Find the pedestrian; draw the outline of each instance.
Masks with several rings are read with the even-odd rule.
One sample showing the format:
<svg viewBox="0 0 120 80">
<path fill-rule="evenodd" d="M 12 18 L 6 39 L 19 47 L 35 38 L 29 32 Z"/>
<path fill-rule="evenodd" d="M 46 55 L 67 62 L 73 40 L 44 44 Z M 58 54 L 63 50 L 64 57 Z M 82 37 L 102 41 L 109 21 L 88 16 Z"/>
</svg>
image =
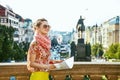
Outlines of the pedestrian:
<svg viewBox="0 0 120 80">
<path fill-rule="evenodd" d="M 28 50 L 27 59 L 27 67 L 30 72 L 32 72 L 30 76 L 30 80 L 49 80 L 49 71 L 55 69 L 55 65 L 53 64 L 62 62 L 62 60 L 57 61 L 53 60 L 50 60 L 51 52 L 50 54 L 51 43 L 50 38 L 49 40 L 48 34 L 50 30 L 50 27 L 47 20 L 44 18 L 41 19 L 38 19 L 34 24 L 33 26 L 34 30 L 34 36 L 32 42 L 31 42 Z"/>
</svg>

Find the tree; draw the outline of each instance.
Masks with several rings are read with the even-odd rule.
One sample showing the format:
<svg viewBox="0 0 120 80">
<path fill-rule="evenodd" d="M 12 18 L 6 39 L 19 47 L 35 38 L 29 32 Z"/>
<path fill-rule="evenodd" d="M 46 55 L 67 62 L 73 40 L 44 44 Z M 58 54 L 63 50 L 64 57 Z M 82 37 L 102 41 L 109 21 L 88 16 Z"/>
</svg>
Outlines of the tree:
<svg viewBox="0 0 120 80">
<path fill-rule="evenodd" d="M 118 49 L 118 50 L 116 54 L 116 59 L 120 59 L 120 43 Z"/>
<path fill-rule="evenodd" d="M 76 45 L 74 41 L 72 41 L 71 45 L 70 43 L 71 47 L 71 56 L 75 56 L 76 50 Z"/>
<path fill-rule="evenodd" d="M 92 55 L 95 56 L 97 55 L 98 44 L 96 44 L 92 46 Z"/>
<path fill-rule="evenodd" d="M 118 43 L 114 43 L 116 44 L 111 44 L 108 49 L 105 53 L 104 56 L 108 58 L 109 59 L 120 59 L 120 44 Z"/>
<path fill-rule="evenodd" d="M 0 25 L 0 62 L 4 62 L 9 61 L 13 59 L 17 61 L 21 61 L 25 60 L 26 56 L 26 53 L 28 49 L 29 45 L 29 43 L 24 43 L 21 45 L 18 43 L 14 42 L 13 37 L 14 31 L 15 33 L 15 28 L 11 27 L 12 26 L 9 27 L 4 25 Z"/>
<path fill-rule="evenodd" d="M 98 44 L 93 45 L 92 48 L 92 55 L 98 57 L 102 57 L 103 53 L 104 53 L 102 45 L 97 43 Z"/>
<path fill-rule="evenodd" d="M 3 52 L 3 45 L 5 37 L 5 33 L 4 35 L 5 31 L 5 27 L 7 26 L 1 25 L 0 26 L 0 62 L 3 61 L 4 57 Z"/>
<path fill-rule="evenodd" d="M 20 54 L 22 55 L 18 57 L 22 57 L 19 59 L 24 60 L 26 60 L 27 54 L 26 54 L 28 50 L 29 46 L 30 43 L 28 42 L 21 42 L 20 44 L 19 42 L 18 48 L 19 46 L 19 50 L 22 52 Z"/>
<path fill-rule="evenodd" d="M 86 51 L 85 49 L 86 53 L 86 56 L 91 56 L 91 44 L 89 43 L 87 44 L 86 45 Z"/>
<path fill-rule="evenodd" d="M 13 34 L 15 30 L 14 28 L 10 26 L 10 27 L 4 25 L 0 25 L 0 27 L 1 27 L 3 31 L 1 35 L 5 37 L 2 37 L 2 45 L 1 50 L 2 48 L 1 57 L 2 59 L 0 61 L 8 61 L 11 57 L 10 56 L 12 55 L 13 49 L 13 42 L 14 44 L 13 38 Z"/>
<path fill-rule="evenodd" d="M 51 41 L 51 46 L 55 47 L 56 46 L 58 45 L 58 42 L 56 38 L 54 37 Z"/>
<path fill-rule="evenodd" d="M 25 52 L 21 46 L 15 42 L 14 45 L 14 54 L 13 52 L 14 57 L 13 57 L 15 61 L 21 61 L 25 60 L 25 54 L 26 56 Z"/>
</svg>

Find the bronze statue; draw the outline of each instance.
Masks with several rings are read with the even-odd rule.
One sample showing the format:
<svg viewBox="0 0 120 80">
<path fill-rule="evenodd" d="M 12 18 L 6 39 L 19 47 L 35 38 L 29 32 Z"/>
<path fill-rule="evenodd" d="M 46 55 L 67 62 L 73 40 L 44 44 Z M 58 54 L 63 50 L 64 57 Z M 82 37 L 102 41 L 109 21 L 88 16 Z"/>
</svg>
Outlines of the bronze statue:
<svg viewBox="0 0 120 80">
<path fill-rule="evenodd" d="M 81 15 L 80 18 L 77 23 L 76 27 L 78 34 L 79 39 L 80 38 L 84 38 L 82 37 L 83 31 L 85 31 L 85 27 L 83 22 L 84 18 L 83 20 Z"/>
</svg>

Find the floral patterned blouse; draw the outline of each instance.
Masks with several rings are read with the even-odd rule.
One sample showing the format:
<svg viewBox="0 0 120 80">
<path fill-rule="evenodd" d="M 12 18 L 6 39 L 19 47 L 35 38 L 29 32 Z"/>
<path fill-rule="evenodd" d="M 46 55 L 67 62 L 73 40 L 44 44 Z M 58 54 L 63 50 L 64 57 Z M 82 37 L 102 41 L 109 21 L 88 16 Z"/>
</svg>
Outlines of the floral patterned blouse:
<svg viewBox="0 0 120 80">
<path fill-rule="evenodd" d="M 27 55 L 28 59 L 27 57 L 28 65 L 27 66 L 29 71 L 33 72 L 38 71 L 46 71 L 48 70 L 38 68 L 34 68 L 29 65 L 29 62 L 31 54 L 36 54 L 35 62 L 41 64 L 41 65 L 44 64 L 49 64 L 50 60 L 50 49 L 49 51 L 44 48 L 43 47 L 39 45 L 40 44 L 35 41 L 33 41 L 30 45 L 28 52 L 28 57 Z"/>
</svg>

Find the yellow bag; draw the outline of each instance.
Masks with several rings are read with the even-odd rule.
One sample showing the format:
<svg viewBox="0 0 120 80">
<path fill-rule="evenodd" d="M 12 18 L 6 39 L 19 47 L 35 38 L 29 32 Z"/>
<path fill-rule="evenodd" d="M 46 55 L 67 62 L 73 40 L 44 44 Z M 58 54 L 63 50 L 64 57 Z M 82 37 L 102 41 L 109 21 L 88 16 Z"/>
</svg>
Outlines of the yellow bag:
<svg viewBox="0 0 120 80">
<path fill-rule="evenodd" d="M 30 80 L 49 80 L 49 73 L 47 72 L 33 72 L 30 77 Z"/>
</svg>

